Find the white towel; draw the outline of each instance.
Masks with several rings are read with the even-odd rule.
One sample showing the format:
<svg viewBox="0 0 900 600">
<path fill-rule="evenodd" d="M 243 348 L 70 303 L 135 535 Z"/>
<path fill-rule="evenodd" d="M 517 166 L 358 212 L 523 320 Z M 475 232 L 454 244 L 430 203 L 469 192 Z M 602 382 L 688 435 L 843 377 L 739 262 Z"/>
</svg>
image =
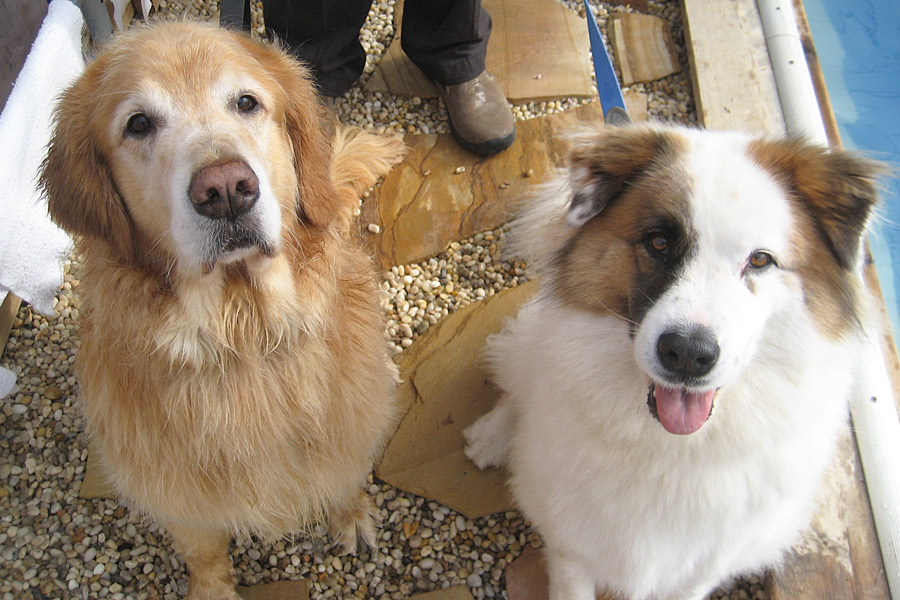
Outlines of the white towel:
<svg viewBox="0 0 900 600">
<path fill-rule="evenodd" d="M 37 189 L 36 178 L 50 138 L 51 114 L 58 95 L 84 68 L 81 43 L 83 20 L 80 10 L 69 0 L 53 0 L 33 46 L 17 79 L 0 118 L 0 179 L 3 183 L 3 191 L 0 195 L 0 303 L 11 290 L 42 314 L 49 315 L 53 312 L 53 299 L 63 280 L 62 264 L 70 252 L 72 244 L 68 236 L 51 222 L 47 213 L 47 203 Z M 9 386 L 8 374 L 4 374 L 0 381 Z M 0 397 L 10 390 L 0 390 Z"/>
<path fill-rule="evenodd" d="M 11 291 L 29 303 L 41 314 L 52 314 L 54 296 L 62 282 L 62 263 L 71 250 L 71 242 L 67 235 L 50 221 L 45 200 L 37 189 L 37 174 L 49 141 L 52 110 L 58 95 L 84 68 L 81 47 L 82 16 L 79 9 L 68 0 L 53 0 L 34 44 L 18 77 L 0 118 L 0 149 L 4 158 L 0 163 L 0 180 L 5 186 L 0 197 L 0 294 Z"/>
</svg>

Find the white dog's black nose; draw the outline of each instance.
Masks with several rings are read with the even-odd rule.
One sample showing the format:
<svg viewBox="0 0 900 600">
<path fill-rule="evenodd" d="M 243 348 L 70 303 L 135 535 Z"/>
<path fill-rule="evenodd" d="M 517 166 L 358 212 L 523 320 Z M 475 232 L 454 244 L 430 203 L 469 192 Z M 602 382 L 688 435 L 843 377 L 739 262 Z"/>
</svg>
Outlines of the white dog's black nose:
<svg viewBox="0 0 900 600">
<path fill-rule="evenodd" d="M 259 196 L 259 184 L 255 173 L 245 162 L 237 160 L 230 161 L 209 165 L 198 170 L 192 177 L 189 189 L 189 195 L 196 212 L 208 218 L 233 220 L 251 210 Z"/>
<path fill-rule="evenodd" d="M 697 327 L 687 331 L 668 331 L 660 336 L 657 343 L 657 354 L 660 362 L 670 375 L 683 382 L 701 377 L 707 374 L 717 362 L 719 355 L 719 346 L 716 338 L 709 329 L 702 327 Z"/>
</svg>

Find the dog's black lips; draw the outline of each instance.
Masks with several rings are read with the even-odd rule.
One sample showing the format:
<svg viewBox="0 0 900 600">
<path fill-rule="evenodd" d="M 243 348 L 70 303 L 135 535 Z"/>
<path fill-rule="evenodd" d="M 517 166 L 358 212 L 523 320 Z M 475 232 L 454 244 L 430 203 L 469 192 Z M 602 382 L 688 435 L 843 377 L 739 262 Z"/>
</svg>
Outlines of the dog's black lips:
<svg viewBox="0 0 900 600">
<path fill-rule="evenodd" d="M 659 419 L 657 409 L 656 399 L 655 394 L 655 384 L 651 382 L 648 389 L 647 398 L 647 404 L 650 412 L 653 417 L 658 421 Z"/>
<path fill-rule="evenodd" d="M 222 223 L 219 229 L 211 233 L 212 239 L 209 255 L 202 261 L 205 274 L 211 272 L 222 255 L 242 248 L 257 247 L 261 253 L 267 256 L 273 256 L 274 250 L 270 243 L 259 234 L 255 227 L 246 227 L 237 223 Z"/>
</svg>

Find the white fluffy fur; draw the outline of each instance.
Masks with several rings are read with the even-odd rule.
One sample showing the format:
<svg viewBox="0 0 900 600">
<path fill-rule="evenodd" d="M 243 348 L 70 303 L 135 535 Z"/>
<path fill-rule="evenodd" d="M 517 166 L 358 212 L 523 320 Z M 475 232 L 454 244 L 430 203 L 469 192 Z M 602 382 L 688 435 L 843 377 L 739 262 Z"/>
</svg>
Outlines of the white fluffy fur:
<svg viewBox="0 0 900 600">
<path fill-rule="evenodd" d="M 800 275 L 785 268 L 759 279 L 755 295 L 740 279 L 741 262 L 757 248 L 766 248 L 789 263 L 794 225 L 785 195 L 769 175 L 746 158 L 743 138 L 681 131 L 691 149 L 683 162 L 694 189 L 691 199 L 698 251 L 680 277 L 645 316 L 632 339 L 624 319 L 570 307 L 553 292 L 556 263 L 551 258 L 578 230 L 565 221 L 570 184 L 563 178 L 543 189 L 517 224 L 518 252 L 525 252 L 543 279 L 541 294 L 489 342 L 487 353 L 496 381 L 506 393 L 496 408 L 466 431 L 468 456 L 481 468 L 509 464 L 514 498 L 544 538 L 553 600 L 593 600 L 596 590 L 608 590 L 630 600 L 700 599 L 728 577 L 760 570 L 777 562 L 807 521 L 819 479 L 832 457 L 835 440 L 846 421 L 846 403 L 860 341 L 854 332 L 837 339 L 823 336 L 803 302 Z M 647 408 L 648 373 L 656 368 L 650 351 L 662 326 L 682 318 L 713 327 L 722 346 L 722 363 L 710 376 L 722 388 L 710 420 L 696 432 L 685 437 L 667 433 Z"/>
</svg>

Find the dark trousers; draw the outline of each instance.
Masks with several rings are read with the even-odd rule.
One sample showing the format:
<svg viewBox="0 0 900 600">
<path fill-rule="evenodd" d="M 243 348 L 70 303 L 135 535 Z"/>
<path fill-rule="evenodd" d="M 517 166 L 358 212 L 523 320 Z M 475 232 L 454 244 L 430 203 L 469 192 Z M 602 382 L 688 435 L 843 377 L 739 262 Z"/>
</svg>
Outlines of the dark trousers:
<svg viewBox="0 0 900 600">
<path fill-rule="evenodd" d="M 321 92 L 330 96 L 340 96 L 359 78 L 365 65 L 365 53 L 359 41 L 359 33 L 369 11 L 371 0 L 262 0 L 267 30 L 285 42 L 295 55 L 311 67 Z M 405 0 L 403 12 L 401 45 L 408 57 L 431 79 L 443 85 L 459 84 L 476 77 L 484 70 L 486 49 L 491 29 L 491 18 L 479 0 Z"/>
</svg>

